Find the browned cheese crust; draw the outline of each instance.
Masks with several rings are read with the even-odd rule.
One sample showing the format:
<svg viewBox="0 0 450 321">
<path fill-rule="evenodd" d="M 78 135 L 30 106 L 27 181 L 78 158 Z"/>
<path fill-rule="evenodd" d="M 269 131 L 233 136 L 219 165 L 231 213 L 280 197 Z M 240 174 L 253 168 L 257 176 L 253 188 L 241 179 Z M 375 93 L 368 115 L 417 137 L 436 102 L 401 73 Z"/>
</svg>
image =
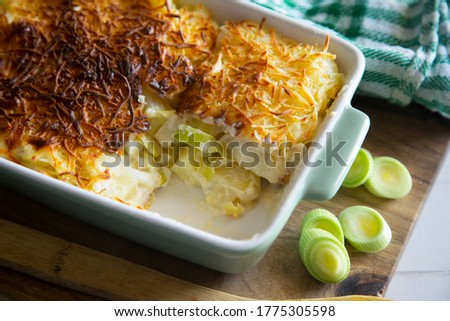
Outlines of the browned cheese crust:
<svg viewBox="0 0 450 321">
<path fill-rule="evenodd" d="M 160 95 L 171 98 L 193 82 L 195 65 L 207 57 L 214 46 L 216 33 L 215 26 L 211 21 L 197 17 L 195 27 L 189 25 L 194 16 L 187 10 L 172 9 L 167 2 L 161 1 L 118 0 L 102 1 L 25 0 L 12 2 L 0 15 L 0 135 L 6 135 L 6 142 L 9 150 L 29 142 L 38 149 L 48 145 L 61 146 L 71 155 L 76 155 L 78 149 L 91 147 L 103 150 L 117 151 L 123 146 L 129 134 L 146 131 L 151 125 L 143 114 L 138 99 L 145 85 L 150 87 Z M 185 33 L 189 26 L 190 34 Z"/>
</svg>

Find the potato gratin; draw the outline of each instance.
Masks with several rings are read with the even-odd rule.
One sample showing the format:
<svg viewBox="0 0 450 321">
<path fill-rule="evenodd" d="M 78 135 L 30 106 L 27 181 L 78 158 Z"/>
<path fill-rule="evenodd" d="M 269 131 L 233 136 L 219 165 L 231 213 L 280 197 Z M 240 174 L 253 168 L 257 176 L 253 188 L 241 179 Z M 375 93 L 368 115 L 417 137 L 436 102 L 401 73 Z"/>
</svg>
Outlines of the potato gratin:
<svg viewBox="0 0 450 321">
<path fill-rule="evenodd" d="M 338 71 L 334 55 L 327 52 L 329 38 L 324 39 L 324 46 L 302 44 L 283 37 L 260 22 L 227 22 L 220 29 L 204 6 L 176 7 L 172 1 L 156 0 L 72 0 L 55 0 L 41 1 L 22 0 L 0 2 L 0 92 L 0 156 L 27 167 L 85 189 L 137 207 L 149 209 L 157 188 L 164 188 L 173 173 L 188 184 L 199 185 L 202 189 L 207 203 L 228 215 L 238 217 L 256 202 L 261 190 L 261 178 L 273 183 L 286 183 L 292 171 L 285 164 L 294 150 L 313 139 L 321 120 L 342 87 L 344 76 Z M 229 143 L 242 144 L 246 142 L 269 144 L 274 166 L 261 163 L 251 167 L 240 166 L 245 157 L 239 150 L 230 156 L 225 152 Z M 214 166 L 204 160 L 212 156 L 220 161 Z M 105 166 L 118 157 L 123 160 L 111 166 Z M 261 147 L 255 153 L 266 154 L 268 150 Z M 138 144 L 144 147 L 144 154 L 137 148 Z M 212 149 L 203 147 L 215 142 Z"/>
</svg>

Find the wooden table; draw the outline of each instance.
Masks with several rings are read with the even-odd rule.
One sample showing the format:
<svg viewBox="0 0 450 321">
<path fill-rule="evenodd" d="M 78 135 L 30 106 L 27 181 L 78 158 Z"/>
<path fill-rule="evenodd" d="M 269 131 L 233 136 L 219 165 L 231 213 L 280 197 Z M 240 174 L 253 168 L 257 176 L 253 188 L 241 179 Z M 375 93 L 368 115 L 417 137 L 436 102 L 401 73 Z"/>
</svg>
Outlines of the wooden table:
<svg viewBox="0 0 450 321">
<path fill-rule="evenodd" d="M 236 275 L 220 273 L 176 258 L 129 241 L 90 226 L 6 189 L 0 190 L 0 297 L 11 299 L 66 300 L 131 299 L 141 300 L 174 299 L 290 299 L 321 298 L 359 294 L 373 296 L 383 296 L 430 186 L 433 181 L 450 138 L 449 123 L 419 106 L 413 105 L 405 109 L 389 105 L 385 102 L 367 98 L 356 97 L 352 103 L 371 117 L 371 127 L 364 145 L 375 155 L 386 155 L 398 158 L 408 167 L 413 177 L 413 191 L 406 197 L 399 200 L 384 200 L 371 195 L 362 187 L 350 190 L 341 189 L 332 200 L 320 203 L 307 201 L 300 202 L 285 228 L 261 262 L 248 272 Z M 331 285 L 318 282 L 309 275 L 299 260 L 297 252 L 298 231 L 303 215 L 313 208 L 322 207 L 337 213 L 351 205 L 367 205 L 379 210 L 390 224 L 393 232 L 392 242 L 386 250 L 376 254 L 362 254 L 348 246 L 352 265 L 349 277 L 339 284 Z"/>
</svg>

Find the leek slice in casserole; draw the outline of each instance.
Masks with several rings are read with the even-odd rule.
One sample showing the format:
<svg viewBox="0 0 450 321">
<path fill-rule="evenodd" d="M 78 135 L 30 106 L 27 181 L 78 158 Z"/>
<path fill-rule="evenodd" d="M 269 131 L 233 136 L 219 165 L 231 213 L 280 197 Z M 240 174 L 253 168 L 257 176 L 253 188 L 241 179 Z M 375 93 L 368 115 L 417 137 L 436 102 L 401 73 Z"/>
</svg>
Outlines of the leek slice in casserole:
<svg viewBox="0 0 450 321">
<path fill-rule="evenodd" d="M 260 183 L 260 178 L 251 172 L 244 169 L 236 165 L 231 167 L 222 167 L 214 168 L 205 163 L 199 150 L 195 148 L 181 148 L 178 160 L 171 169 L 184 181 L 202 188 L 207 203 L 219 209 L 226 214 L 235 217 L 241 216 L 246 209 L 251 208 L 259 196 L 261 188 Z"/>
</svg>

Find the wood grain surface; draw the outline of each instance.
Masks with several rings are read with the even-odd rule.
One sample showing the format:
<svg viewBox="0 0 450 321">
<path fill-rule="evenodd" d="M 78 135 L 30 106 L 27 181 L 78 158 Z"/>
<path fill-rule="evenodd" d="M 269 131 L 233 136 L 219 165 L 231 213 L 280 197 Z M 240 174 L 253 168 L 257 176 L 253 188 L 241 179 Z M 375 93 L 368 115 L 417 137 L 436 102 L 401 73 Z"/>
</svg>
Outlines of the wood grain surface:
<svg viewBox="0 0 450 321">
<path fill-rule="evenodd" d="M 383 296 L 396 265 L 447 147 L 450 137 L 449 127 L 441 118 L 416 105 L 403 109 L 374 99 L 357 97 L 352 103 L 371 117 L 371 127 L 364 145 L 376 156 L 386 155 L 398 158 L 409 168 L 413 177 L 413 191 L 406 197 L 399 200 L 384 200 L 371 195 L 363 187 L 351 190 L 341 189 L 333 199 L 325 202 L 304 201 L 299 204 L 282 232 L 261 262 L 254 268 L 244 273 L 233 275 L 217 272 L 148 248 L 95 228 L 4 188 L 0 188 L 0 266 L 0 298 L 25 300 L 81 300 L 114 299 L 151 300 L 164 299 L 178 300 L 187 299 L 212 299 L 221 292 L 234 299 L 309 299 L 353 295 Z M 393 233 L 392 242 L 386 250 L 376 254 L 362 254 L 348 246 L 352 265 L 349 278 L 339 284 L 323 284 L 312 278 L 301 264 L 297 254 L 298 232 L 302 217 L 312 208 L 323 207 L 337 214 L 344 208 L 353 205 L 369 205 L 380 211 L 391 226 Z M 165 280 L 167 275 L 172 283 L 163 288 L 154 287 L 154 281 Z M 57 268 L 55 256 L 45 256 L 54 252 L 66 254 Z M 116 284 L 121 284 L 121 297 L 117 296 Z"/>
</svg>

